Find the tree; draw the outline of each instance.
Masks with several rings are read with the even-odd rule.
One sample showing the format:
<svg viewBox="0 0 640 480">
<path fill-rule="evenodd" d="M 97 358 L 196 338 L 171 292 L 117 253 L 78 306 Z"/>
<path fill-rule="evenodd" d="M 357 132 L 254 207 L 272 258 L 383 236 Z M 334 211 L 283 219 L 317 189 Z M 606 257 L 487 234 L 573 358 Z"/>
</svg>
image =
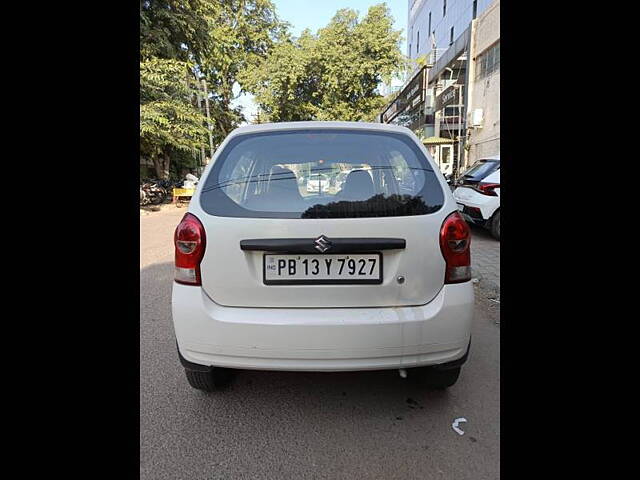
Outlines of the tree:
<svg viewBox="0 0 640 480">
<path fill-rule="evenodd" d="M 153 159 L 158 177 L 164 178 L 169 174 L 171 158 L 184 160 L 185 156 L 176 152 L 196 152 L 204 145 L 208 148 L 206 120 L 201 111 L 200 84 L 203 79 L 207 79 L 210 111 L 213 126 L 212 137 L 215 145 L 244 119 L 239 108 L 231 108 L 238 74 L 249 66 L 256 64 L 267 54 L 274 40 L 287 26 L 277 20 L 272 0 L 143 0 L 141 4 L 140 25 L 141 57 L 140 61 L 141 83 L 140 127 L 141 153 Z"/>
<path fill-rule="evenodd" d="M 265 58 L 272 47 L 276 38 L 284 34 L 288 25 L 278 20 L 272 0 L 226 0 L 214 2 L 215 8 L 210 9 L 206 17 L 210 39 L 202 54 L 202 58 L 198 68 L 199 72 L 210 87 L 212 107 L 215 112 L 216 127 L 221 133 L 223 138 L 244 119 L 239 109 L 232 109 L 230 105 L 235 98 L 234 85 L 238 91 L 238 96 L 242 91 L 242 87 L 237 81 L 241 72 L 258 64 Z"/>
<path fill-rule="evenodd" d="M 152 159 L 158 178 L 169 178 L 171 150 L 192 151 L 197 150 L 206 140 L 207 131 L 204 125 L 205 118 L 193 102 L 193 98 L 198 96 L 194 86 L 188 63 L 175 60 L 153 58 L 140 63 L 140 129 L 141 151 Z"/>
<path fill-rule="evenodd" d="M 141 59 L 147 59 L 152 57 L 199 62 L 203 51 L 207 46 L 210 40 L 207 18 L 214 10 L 216 2 L 204 0 L 142 0 L 140 12 L 140 47 Z"/>
<path fill-rule="evenodd" d="M 401 32 L 393 29 L 393 20 L 385 3 L 370 7 L 365 17 L 359 22 L 357 12 L 350 9 L 339 10 L 328 25 L 314 35 L 306 29 L 297 40 L 286 34 L 281 35 L 268 56 L 241 75 L 241 82 L 246 89 L 254 94 L 261 109 L 271 121 L 323 120 L 340 120 L 353 121 L 372 120 L 385 103 L 384 97 L 377 92 L 380 82 L 389 80 L 395 74 L 406 68 L 406 61 L 400 50 Z"/>
</svg>

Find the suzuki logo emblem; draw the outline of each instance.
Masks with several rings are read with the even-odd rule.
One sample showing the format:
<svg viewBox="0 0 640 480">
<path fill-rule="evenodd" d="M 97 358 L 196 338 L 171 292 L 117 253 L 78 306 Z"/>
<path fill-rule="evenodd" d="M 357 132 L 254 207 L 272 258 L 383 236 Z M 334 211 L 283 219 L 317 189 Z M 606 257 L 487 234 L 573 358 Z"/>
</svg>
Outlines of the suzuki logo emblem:
<svg viewBox="0 0 640 480">
<path fill-rule="evenodd" d="M 314 242 L 315 246 L 315 249 L 319 251 L 321 253 L 323 253 L 330 249 L 332 244 L 331 243 L 324 235 L 320 235 Z"/>
</svg>

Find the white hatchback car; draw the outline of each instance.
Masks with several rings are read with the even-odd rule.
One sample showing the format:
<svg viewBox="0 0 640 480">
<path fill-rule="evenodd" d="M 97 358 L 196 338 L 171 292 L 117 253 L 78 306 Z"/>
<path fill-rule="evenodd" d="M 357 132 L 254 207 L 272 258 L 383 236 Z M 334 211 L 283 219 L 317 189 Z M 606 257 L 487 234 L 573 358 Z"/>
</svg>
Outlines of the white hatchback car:
<svg viewBox="0 0 640 480">
<path fill-rule="evenodd" d="M 191 386 L 208 392 L 227 382 L 233 369 L 308 371 L 341 371 L 399 369 L 401 375 L 420 376 L 432 389 L 453 386 L 468 355 L 474 298 L 470 265 L 470 232 L 441 173 L 417 137 L 407 128 L 390 125 L 342 122 L 298 122 L 252 125 L 236 129 L 223 142 L 201 178 L 187 212 L 175 231 L 175 279 L 172 296 L 172 314 L 180 360 Z M 351 170 L 338 191 L 307 194 L 297 186 L 299 177 L 314 174 L 339 175 L 341 170 Z M 413 178 L 401 189 L 396 178 L 409 175 Z"/>
<path fill-rule="evenodd" d="M 468 221 L 488 229 L 495 238 L 500 240 L 500 156 L 495 156 L 479 160 L 469 168 L 461 178 L 454 192 L 454 197 L 460 210 Z"/>
</svg>

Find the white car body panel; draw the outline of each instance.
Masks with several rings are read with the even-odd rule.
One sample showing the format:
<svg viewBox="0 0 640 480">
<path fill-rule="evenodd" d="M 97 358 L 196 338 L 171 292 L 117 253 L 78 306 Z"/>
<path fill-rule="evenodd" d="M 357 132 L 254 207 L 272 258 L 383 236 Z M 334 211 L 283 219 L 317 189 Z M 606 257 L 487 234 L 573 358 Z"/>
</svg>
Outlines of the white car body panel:
<svg viewBox="0 0 640 480">
<path fill-rule="evenodd" d="M 461 357 L 467 352 L 474 301 L 472 282 L 444 285 L 445 264 L 438 241 L 440 228 L 445 218 L 458 208 L 442 174 L 424 146 L 410 129 L 393 125 L 343 122 L 293 122 L 289 123 L 250 125 L 237 129 L 226 138 L 205 170 L 189 205 L 188 212 L 199 218 L 206 229 L 207 245 L 201 265 L 202 287 L 173 284 L 172 312 L 178 346 L 183 357 L 193 363 L 235 368 L 330 371 L 396 368 L 444 363 Z M 200 206 L 200 192 L 213 165 L 230 140 L 238 135 L 255 132 L 296 130 L 305 128 L 384 131 L 405 134 L 417 144 L 433 169 L 444 194 L 443 207 L 435 213 L 414 216 L 322 219 L 286 219 L 221 217 L 209 215 Z M 383 250 L 383 283 L 379 285 L 264 285 L 262 277 L 262 252 L 242 251 L 239 246 L 240 240 L 254 238 L 315 238 L 322 234 L 330 237 L 394 237 L 406 239 L 406 250 Z M 406 278 L 403 284 L 395 281 L 400 274 Z"/>
<path fill-rule="evenodd" d="M 437 238 L 441 224 L 451 211 L 443 209 L 428 220 L 422 216 L 378 218 L 314 219 L 241 219 L 216 217 L 216 223 L 219 233 L 211 235 L 214 246 L 208 247 L 201 264 L 203 289 L 218 303 L 225 306 L 283 307 L 360 307 L 420 305 L 429 302 L 442 288 L 445 271 L 445 263 L 437 242 L 429 247 L 422 246 L 423 255 L 412 255 L 408 252 L 422 245 L 425 235 Z M 331 237 L 400 237 L 406 239 L 408 249 L 383 251 L 383 283 L 379 285 L 315 285 L 278 286 L 263 284 L 263 252 L 253 251 L 242 251 L 239 247 L 241 240 L 252 238 L 315 238 L 321 235 Z M 244 275 L 208 275 L 204 272 L 215 270 L 222 272 L 242 272 Z M 191 207 L 189 211 L 201 219 L 207 214 Z M 405 276 L 406 282 L 401 285 L 396 282 L 397 275 Z M 434 274 L 425 276 L 425 270 Z M 292 289 L 296 289 L 296 294 L 291 296 Z"/>
<path fill-rule="evenodd" d="M 482 216 L 483 220 L 489 220 L 500 206 L 500 188 L 495 188 L 496 196 L 485 195 L 469 187 L 461 186 L 456 188 L 453 195 L 457 203 L 471 207 L 479 208 Z M 500 169 L 485 177 L 482 181 L 488 183 L 500 183 Z M 465 219 L 473 221 L 474 219 L 465 215 Z"/>
</svg>

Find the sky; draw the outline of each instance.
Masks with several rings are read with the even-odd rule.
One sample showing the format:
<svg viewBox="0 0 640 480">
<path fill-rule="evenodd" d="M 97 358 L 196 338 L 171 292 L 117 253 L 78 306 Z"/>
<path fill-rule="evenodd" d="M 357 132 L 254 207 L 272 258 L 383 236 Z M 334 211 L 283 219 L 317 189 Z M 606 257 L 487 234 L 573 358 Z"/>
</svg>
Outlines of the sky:
<svg viewBox="0 0 640 480">
<path fill-rule="evenodd" d="M 291 23 L 291 31 L 294 36 L 298 36 L 305 28 L 309 28 L 314 34 L 319 29 L 327 25 L 338 9 L 349 8 L 358 11 L 361 19 L 365 14 L 370 6 L 380 3 L 384 0 L 274 0 L 278 17 L 282 20 Z M 385 2 L 390 9 L 395 20 L 394 28 L 402 30 L 404 38 L 406 35 L 406 28 L 408 0 L 386 0 Z M 244 94 L 233 105 L 242 105 L 245 117 L 250 121 L 257 110 L 251 95 Z M 401 44 L 401 52 L 406 52 L 406 37 Z"/>
</svg>

